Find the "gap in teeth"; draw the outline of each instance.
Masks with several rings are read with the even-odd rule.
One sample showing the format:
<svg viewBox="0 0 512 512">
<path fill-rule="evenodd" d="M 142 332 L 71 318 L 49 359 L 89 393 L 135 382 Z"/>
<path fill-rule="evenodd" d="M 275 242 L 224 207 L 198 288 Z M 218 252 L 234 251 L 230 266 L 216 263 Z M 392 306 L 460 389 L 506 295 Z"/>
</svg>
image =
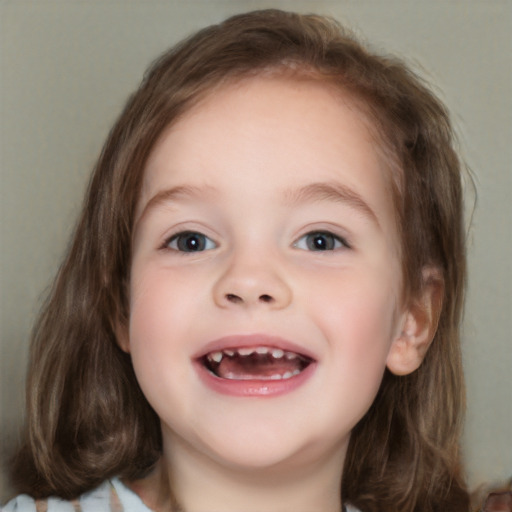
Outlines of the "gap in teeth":
<svg viewBox="0 0 512 512">
<path fill-rule="evenodd" d="M 289 379 L 299 374 L 311 363 L 311 359 L 298 353 L 286 351 L 280 348 L 264 346 L 257 346 L 253 347 L 228 348 L 208 353 L 203 358 L 203 363 L 210 372 L 215 375 L 223 378 L 233 380 L 284 380 Z M 229 365 L 234 364 L 237 358 L 240 365 L 248 365 L 246 373 L 242 368 L 240 371 L 231 371 L 229 367 L 222 366 L 225 364 Z M 273 373 L 268 365 L 272 363 L 272 359 L 277 366 L 281 366 L 280 370 L 276 367 Z M 288 361 L 295 368 L 284 368 L 284 360 Z M 266 370 L 263 365 L 261 373 L 256 369 L 258 364 L 266 365 Z"/>
<path fill-rule="evenodd" d="M 247 357 L 253 354 L 264 355 L 270 354 L 275 359 L 280 359 L 284 357 L 288 360 L 295 359 L 301 357 L 296 353 L 282 350 L 281 349 L 262 346 L 260 347 L 243 347 L 236 349 L 224 349 L 221 351 L 212 352 L 207 355 L 208 359 L 213 362 L 220 363 L 224 356 L 233 357 L 237 355 L 241 357 Z"/>
</svg>

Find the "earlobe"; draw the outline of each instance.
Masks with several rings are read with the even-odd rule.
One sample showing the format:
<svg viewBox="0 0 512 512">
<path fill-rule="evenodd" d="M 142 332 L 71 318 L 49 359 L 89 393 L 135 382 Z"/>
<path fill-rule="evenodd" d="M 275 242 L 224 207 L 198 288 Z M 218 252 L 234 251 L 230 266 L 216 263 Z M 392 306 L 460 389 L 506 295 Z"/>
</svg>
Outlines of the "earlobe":
<svg viewBox="0 0 512 512">
<path fill-rule="evenodd" d="M 428 350 L 436 332 L 441 311 L 443 298 L 444 287 L 442 275 L 439 269 L 432 267 L 425 267 L 423 271 L 423 286 L 419 297 L 413 298 L 403 316 L 402 320 L 401 331 L 391 345 L 387 360 L 387 367 L 394 375 L 407 375 L 416 370 L 421 364 Z"/>
</svg>

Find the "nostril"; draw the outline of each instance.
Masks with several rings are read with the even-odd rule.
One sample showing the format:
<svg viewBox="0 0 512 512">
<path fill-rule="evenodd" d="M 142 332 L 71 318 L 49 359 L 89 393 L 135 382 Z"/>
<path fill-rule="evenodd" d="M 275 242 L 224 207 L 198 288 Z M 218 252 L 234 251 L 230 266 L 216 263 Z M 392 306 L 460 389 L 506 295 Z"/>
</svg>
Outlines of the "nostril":
<svg viewBox="0 0 512 512">
<path fill-rule="evenodd" d="M 224 295 L 225 299 L 226 300 L 231 303 L 236 304 L 240 304 L 245 302 L 245 300 L 243 296 L 236 295 L 236 294 L 229 293 Z M 258 297 L 258 301 L 261 302 L 269 304 L 269 303 L 273 303 L 275 299 L 271 295 L 267 294 L 263 294 Z"/>
<path fill-rule="evenodd" d="M 227 293 L 226 298 L 229 302 L 238 303 L 242 302 L 242 298 L 234 294 L 228 294 Z"/>
</svg>

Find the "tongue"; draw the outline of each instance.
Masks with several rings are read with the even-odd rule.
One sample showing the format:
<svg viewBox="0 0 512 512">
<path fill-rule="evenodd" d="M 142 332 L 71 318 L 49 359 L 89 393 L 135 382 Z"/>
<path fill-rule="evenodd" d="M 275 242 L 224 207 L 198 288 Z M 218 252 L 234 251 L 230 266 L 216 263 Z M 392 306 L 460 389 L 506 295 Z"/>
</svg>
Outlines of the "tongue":
<svg viewBox="0 0 512 512">
<path fill-rule="evenodd" d="M 287 372 L 292 372 L 303 369 L 298 359 L 289 360 L 285 358 L 275 359 L 271 357 L 253 354 L 247 357 L 224 357 L 216 369 L 216 373 L 219 377 L 224 378 L 244 380 L 257 379 L 269 379 L 274 375 L 283 375 Z"/>
</svg>

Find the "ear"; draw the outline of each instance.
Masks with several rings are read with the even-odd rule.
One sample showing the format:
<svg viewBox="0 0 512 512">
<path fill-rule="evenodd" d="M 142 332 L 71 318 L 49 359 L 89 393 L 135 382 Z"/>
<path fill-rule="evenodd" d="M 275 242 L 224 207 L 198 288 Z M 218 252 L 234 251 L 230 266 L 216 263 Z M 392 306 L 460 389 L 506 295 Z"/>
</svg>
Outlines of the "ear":
<svg viewBox="0 0 512 512">
<path fill-rule="evenodd" d="M 398 336 L 392 343 L 387 359 L 387 367 L 394 375 L 407 375 L 416 370 L 421 364 L 428 350 L 436 332 L 441 311 L 444 291 L 444 284 L 441 271 L 435 267 L 425 267 L 422 272 L 423 285 L 419 297 L 412 298 L 402 317 L 401 330 Z"/>
<path fill-rule="evenodd" d="M 126 353 L 130 353 L 129 334 L 128 322 L 126 319 L 123 321 L 119 319 L 115 322 L 114 329 L 117 343 L 120 348 Z"/>
</svg>

